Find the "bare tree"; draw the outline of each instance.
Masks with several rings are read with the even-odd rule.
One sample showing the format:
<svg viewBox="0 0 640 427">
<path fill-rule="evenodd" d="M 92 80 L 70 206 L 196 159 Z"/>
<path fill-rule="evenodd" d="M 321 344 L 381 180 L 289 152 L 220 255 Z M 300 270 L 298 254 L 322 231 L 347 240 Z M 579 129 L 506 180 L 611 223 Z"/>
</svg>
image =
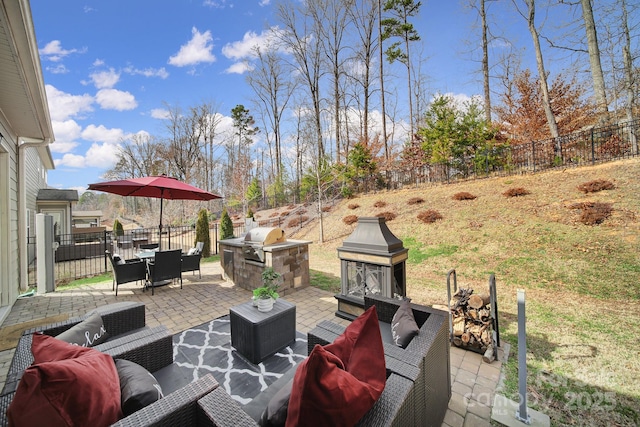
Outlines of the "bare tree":
<svg viewBox="0 0 640 427">
<path fill-rule="evenodd" d="M 265 132 L 268 142 L 273 135 L 274 145 L 274 154 L 271 158 L 271 168 L 273 176 L 282 177 L 282 134 L 281 127 L 284 112 L 296 86 L 295 81 L 288 78 L 282 58 L 279 54 L 275 45 L 269 45 L 265 49 L 255 48 L 257 60 L 256 68 L 246 77 L 257 98 L 259 105 L 270 131 Z"/>
<path fill-rule="evenodd" d="M 376 46 L 376 39 L 374 33 L 378 16 L 375 1 L 377 0 L 361 0 L 354 5 L 350 10 L 353 22 L 358 35 L 358 45 L 356 49 L 354 57 L 362 66 L 362 73 L 355 79 L 362 88 L 362 112 L 363 116 L 361 136 L 364 141 L 369 141 L 369 117 L 370 101 L 372 89 L 372 70 Z"/>
<path fill-rule="evenodd" d="M 628 13 L 626 0 L 621 0 L 622 18 L 622 27 L 624 43 L 622 48 L 623 54 L 624 74 L 625 76 L 624 83 L 626 91 L 626 101 L 625 106 L 626 118 L 630 123 L 633 119 L 633 112 L 635 103 L 634 94 L 634 82 L 633 63 L 631 55 L 631 40 L 628 22 Z M 629 136 L 632 147 L 632 151 L 635 156 L 639 153 L 637 138 L 632 126 L 629 126 Z"/>
<path fill-rule="evenodd" d="M 542 101 L 548 126 L 552 137 L 556 138 L 559 136 L 557 124 L 551 105 L 547 80 L 548 77 L 545 69 L 541 46 L 539 33 L 535 25 L 535 10 L 536 12 L 535 0 L 523 0 L 527 8 L 526 13 L 522 12 L 518 6 L 516 0 L 512 0 L 519 13 L 526 19 L 530 33 L 532 37 L 534 46 L 540 86 L 542 97 Z"/>
<path fill-rule="evenodd" d="M 598 43 L 596 27 L 592 7 L 591 0 L 580 0 L 585 30 L 587 38 L 587 42 L 589 55 L 591 74 L 593 82 L 593 88 L 598 107 L 603 119 L 607 122 L 609 117 L 608 106 L 606 96 L 605 85 L 600 56 L 600 51 Z"/>
<path fill-rule="evenodd" d="M 324 158 L 325 151 L 324 147 L 321 116 L 322 111 L 321 106 L 320 81 L 322 76 L 322 48 L 319 38 L 321 31 L 317 28 L 318 22 L 310 17 L 303 5 L 291 2 L 277 5 L 277 15 L 283 26 L 283 31 L 278 33 L 280 40 L 285 48 L 293 57 L 293 63 L 291 64 L 300 75 L 309 93 L 313 114 L 318 159 Z"/>
<path fill-rule="evenodd" d="M 346 57 L 342 54 L 345 47 L 344 40 L 345 34 L 350 24 L 351 16 L 350 11 L 354 6 L 354 0 L 307 0 L 306 5 L 309 13 L 315 22 L 313 27 L 318 29 L 318 36 L 329 67 L 333 89 L 332 99 L 333 107 L 333 122 L 336 153 L 336 161 L 340 163 L 342 121 L 341 114 L 343 97 L 340 88 L 341 82 L 344 72 L 344 64 Z"/>
</svg>

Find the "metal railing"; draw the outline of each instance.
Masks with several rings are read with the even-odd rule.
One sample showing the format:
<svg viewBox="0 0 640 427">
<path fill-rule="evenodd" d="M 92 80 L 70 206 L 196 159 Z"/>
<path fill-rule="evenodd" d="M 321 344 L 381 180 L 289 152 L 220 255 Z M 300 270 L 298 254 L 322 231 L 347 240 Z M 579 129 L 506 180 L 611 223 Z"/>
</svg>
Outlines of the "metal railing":
<svg viewBox="0 0 640 427">
<path fill-rule="evenodd" d="M 162 242 L 162 250 L 179 249 L 185 252 L 190 248 L 195 246 L 196 235 L 195 228 L 191 226 L 164 227 L 161 237 L 158 228 L 127 230 L 118 235 L 112 231 L 88 232 L 56 235 L 55 240 L 58 244 L 55 254 L 54 275 L 57 285 L 77 279 L 99 275 L 111 271 L 111 267 L 105 252 L 109 251 L 113 254 L 117 254 L 126 259 L 134 258 L 136 253 L 141 251 L 140 245 L 158 243 Z M 219 229 L 216 222 L 210 229 L 211 255 L 218 254 Z M 29 265 L 29 286 L 37 286 L 37 264 L 35 258 Z M 244 225 L 234 225 L 234 236 L 240 236 L 244 231 Z M 36 240 L 35 236 L 28 241 L 28 245 L 35 251 Z"/>
<path fill-rule="evenodd" d="M 436 164 L 429 164 L 409 170 L 396 169 L 389 171 L 389 187 L 395 189 L 422 183 L 450 182 L 458 180 L 481 178 L 489 176 L 501 176 L 543 171 L 547 169 L 588 165 L 639 156 L 638 141 L 640 134 L 640 119 L 634 121 L 594 128 L 553 138 L 525 143 L 480 150 L 463 158 L 453 157 L 444 162 Z"/>
</svg>

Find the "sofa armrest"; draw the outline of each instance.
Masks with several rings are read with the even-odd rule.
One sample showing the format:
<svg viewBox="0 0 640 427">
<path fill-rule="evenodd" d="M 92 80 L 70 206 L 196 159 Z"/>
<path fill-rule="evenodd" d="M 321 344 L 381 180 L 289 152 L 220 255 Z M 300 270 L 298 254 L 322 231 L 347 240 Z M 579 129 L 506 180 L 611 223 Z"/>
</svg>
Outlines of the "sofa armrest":
<svg viewBox="0 0 640 427">
<path fill-rule="evenodd" d="M 129 426 L 135 427 L 144 426 L 197 426 L 199 416 L 198 401 L 209 393 L 213 391 L 218 387 L 218 383 L 211 374 L 208 374 L 194 382 L 189 384 L 119 421 L 112 425 L 120 427 Z"/>
<path fill-rule="evenodd" d="M 165 326 L 159 326 L 154 328 L 148 328 L 130 336 L 123 337 L 123 340 L 117 340 L 112 343 L 108 342 L 96 347 L 97 350 L 104 352 L 115 358 L 128 360 L 136 363 L 142 366 L 150 372 L 155 372 L 173 363 L 173 337 Z"/>
<path fill-rule="evenodd" d="M 198 401 L 199 415 L 199 421 L 198 425 L 220 427 L 254 427 L 258 425 L 241 407 L 238 402 L 234 400 L 227 394 L 223 388 L 219 387 Z"/>
</svg>

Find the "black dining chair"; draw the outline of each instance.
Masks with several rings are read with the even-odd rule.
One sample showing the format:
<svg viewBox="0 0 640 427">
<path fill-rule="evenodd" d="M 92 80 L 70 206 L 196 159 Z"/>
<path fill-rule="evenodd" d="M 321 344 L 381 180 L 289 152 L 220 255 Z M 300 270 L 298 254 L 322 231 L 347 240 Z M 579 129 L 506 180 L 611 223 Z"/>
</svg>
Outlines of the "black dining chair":
<svg viewBox="0 0 640 427">
<path fill-rule="evenodd" d="M 180 249 L 175 250 L 161 251 L 156 252 L 155 255 L 154 260 L 147 263 L 147 269 L 148 275 L 144 290 L 151 288 L 153 296 L 155 287 L 167 285 L 174 282 L 174 280 L 179 279 L 181 290 L 182 288 L 182 253 Z"/>
</svg>

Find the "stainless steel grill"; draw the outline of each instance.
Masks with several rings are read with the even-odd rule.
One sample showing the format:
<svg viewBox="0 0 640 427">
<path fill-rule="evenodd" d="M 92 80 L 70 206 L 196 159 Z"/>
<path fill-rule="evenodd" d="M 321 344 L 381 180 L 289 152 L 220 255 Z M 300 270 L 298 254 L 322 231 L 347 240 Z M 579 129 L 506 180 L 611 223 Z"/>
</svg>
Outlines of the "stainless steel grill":
<svg viewBox="0 0 640 427">
<path fill-rule="evenodd" d="M 248 231 L 245 236 L 244 241 L 243 251 L 245 259 L 265 263 L 264 246 L 286 242 L 286 238 L 283 230 L 276 227 L 257 227 Z"/>
</svg>

